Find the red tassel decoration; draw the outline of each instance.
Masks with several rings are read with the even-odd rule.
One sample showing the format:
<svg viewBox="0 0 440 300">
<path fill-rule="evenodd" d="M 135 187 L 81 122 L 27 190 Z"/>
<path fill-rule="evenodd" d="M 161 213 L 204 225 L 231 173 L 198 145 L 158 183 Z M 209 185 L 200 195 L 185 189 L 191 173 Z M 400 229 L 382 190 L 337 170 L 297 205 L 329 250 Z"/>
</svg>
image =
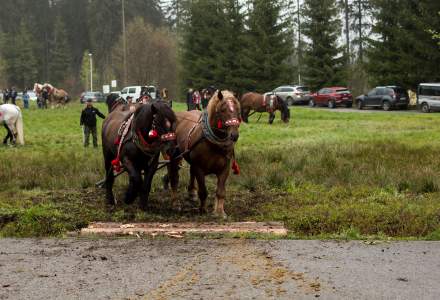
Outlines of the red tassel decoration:
<svg viewBox="0 0 440 300">
<path fill-rule="evenodd" d="M 219 119 L 217 122 L 217 127 L 218 129 L 222 129 L 223 125 L 221 120 Z"/>
<path fill-rule="evenodd" d="M 121 164 L 119 159 L 118 157 L 113 160 L 112 160 L 111 164 L 113 168 L 114 171 L 118 173 L 121 172 Z"/>
<path fill-rule="evenodd" d="M 234 174 L 236 175 L 240 175 L 240 168 L 236 160 L 234 160 L 232 164 L 232 169 Z"/>
<path fill-rule="evenodd" d="M 115 141 L 114 144 L 115 145 L 119 145 L 121 141 L 121 137 L 119 136 L 118 136 Z"/>
</svg>

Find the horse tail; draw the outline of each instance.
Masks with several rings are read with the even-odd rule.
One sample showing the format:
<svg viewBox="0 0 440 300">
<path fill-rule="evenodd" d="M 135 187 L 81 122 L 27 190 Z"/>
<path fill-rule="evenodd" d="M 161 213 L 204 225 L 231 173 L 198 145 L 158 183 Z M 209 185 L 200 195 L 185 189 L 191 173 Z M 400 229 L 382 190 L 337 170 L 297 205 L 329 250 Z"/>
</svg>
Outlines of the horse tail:
<svg viewBox="0 0 440 300">
<path fill-rule="evenodd" d="M 24 139 L 23 122 L 22 114 L 21 110 L 19 110 L 19 114 L 15 125 L 16 126 L 17 134 L 17 138 L 18 142 L 20 145 L 24 145 Z"/>
</svg>

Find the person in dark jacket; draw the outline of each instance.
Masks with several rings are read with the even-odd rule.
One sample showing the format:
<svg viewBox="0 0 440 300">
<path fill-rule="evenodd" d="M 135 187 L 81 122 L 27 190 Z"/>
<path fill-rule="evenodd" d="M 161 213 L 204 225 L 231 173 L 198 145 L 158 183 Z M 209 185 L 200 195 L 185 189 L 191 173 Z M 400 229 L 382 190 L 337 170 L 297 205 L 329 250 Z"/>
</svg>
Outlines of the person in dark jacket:
<svg viewBox="0 0 440 300">
<path fill-rule="evenodd" d="M 10 93 L 11 103 L 15 105 L 16 105 L 17 92 L 15 88 L 16 87 L 13 87 Z"/>
<path fill-rule="evenodd" d="M 193 89 L 190 88 L 187 93 L 186 104 L 187 102 L 187 110 L 190 111 L 194 109 L 193 106 Z"/>
<path fill-rule="evenodd" d="M 96 149 L 98 145 L 97 140 L 97 130 L 96 126 L 97 122 L 96 115 L 103 119 L 106 117 L 96 108 L 92 106 L 92 99 L 88 99 L 86 103 L 86 107 L 82 111 L 80 120 L 80 124 L 83 128 L 84 137 L 83 139 L 84 147 L 88 147 L 89 143 L 89 137 L 91 132 L 93 139 L 93 145 Z"/>
<path fill-rule="evenodd" d="M 3 92 L 3 102 L 4 104 L 8 104 L 10 96 L 10 91 L 11 90 L 7 89 Z"/>
</svg>

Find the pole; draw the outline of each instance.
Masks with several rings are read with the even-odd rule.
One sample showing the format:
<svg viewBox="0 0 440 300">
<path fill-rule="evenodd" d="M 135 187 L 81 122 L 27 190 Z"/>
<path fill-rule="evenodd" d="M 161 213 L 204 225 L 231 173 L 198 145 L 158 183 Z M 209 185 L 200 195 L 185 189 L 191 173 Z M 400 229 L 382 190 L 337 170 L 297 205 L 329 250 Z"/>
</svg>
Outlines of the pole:
<svg viewBox="0 0 440 300">
<path fill-rule="evenodd" d="M 350 42 L 350 38 L 349 19 L 349 5 L 348 0 L 345 0 L 345 27 L 346 33 L 345 31 L 346 37 L 346 45 L 347 49 L 346 50 L 348 63 L 350 63 L 351 55 Z"/>
<path fill-rule="evenodd" d="M 92 57 L 92 53 L 89 53 L 90 63 L 90 91 L 93 92 L 93 70 Z"/>
<path fill-rule="evenodd" d="M 297 0 L 297 9 L 298 27 L 298 84 L 301 85 L 301 71 L 302 57 L 301 32 L 301 28 L 300 9 L 300 0 Z"/>
<path fill-rule="evenodd" d="M 125 0 L 122 0 L 122 19 L 123 39 L 123 60 L 124 76 L 124 80 L 123 85 L 125 86 L 127 83 L 127 51 L 126 36 L 125 17 Z"/>
</svg>

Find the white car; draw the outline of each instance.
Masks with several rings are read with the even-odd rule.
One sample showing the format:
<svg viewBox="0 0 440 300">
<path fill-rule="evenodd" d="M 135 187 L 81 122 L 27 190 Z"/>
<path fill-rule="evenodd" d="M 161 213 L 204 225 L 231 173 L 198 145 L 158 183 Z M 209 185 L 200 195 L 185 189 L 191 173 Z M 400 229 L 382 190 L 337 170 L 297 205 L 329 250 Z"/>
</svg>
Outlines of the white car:
<svg viewBox="0 0 440 300">
<path fill-rule="evenodd" d="M 294 85 L 296 86 L 281 86 L 273 90 L 272 92 L 283 99 L 283 100 L 287 102 L 288 105 L 299 104 L 306 104 L 310 101 L 311 96 L 309 88 L 302 86 Z"/>
<path fill-rule="evenodd" d="M 146 90 L 152 98 L 152 99 L 156 99 L 157 95 L 157 90 L 155 86 L 129 86 L 124 88 L 123 88 L 121 92 L 121 97 L 126 100 L 128 96 L 130 96 L 134 99 L 132 100 L 135 101 L 140 98 L 141 94 Z"/>
</svg>

